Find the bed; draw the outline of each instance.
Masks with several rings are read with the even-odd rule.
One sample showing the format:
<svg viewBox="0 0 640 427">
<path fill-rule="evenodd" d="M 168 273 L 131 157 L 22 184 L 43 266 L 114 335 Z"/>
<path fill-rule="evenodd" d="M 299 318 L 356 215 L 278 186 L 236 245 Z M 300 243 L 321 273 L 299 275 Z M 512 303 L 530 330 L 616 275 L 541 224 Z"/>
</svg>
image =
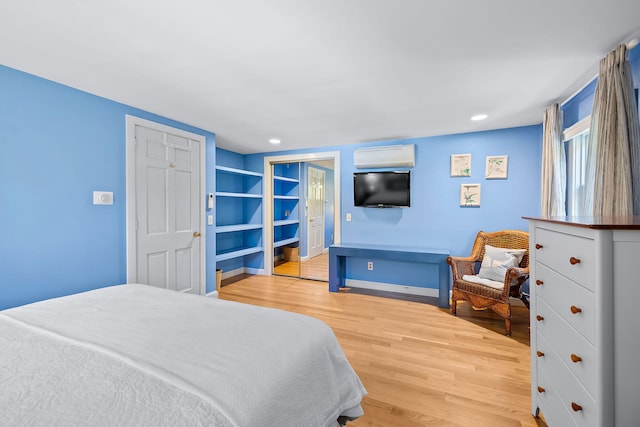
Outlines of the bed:
<svg viewBox="0 0 640 427">
<path fill-rule="evenodd" d="M 187 294 L 136 284 L 109 287 L 5 310 L 0 315 L 0 425 L 184 426 L 291 427 L 334 426 L 362 415 L 361 399 L 367 392 L 347 360 L 332 331 L 325 323 L 313 318 L 284 311 Z"/>
</svg>

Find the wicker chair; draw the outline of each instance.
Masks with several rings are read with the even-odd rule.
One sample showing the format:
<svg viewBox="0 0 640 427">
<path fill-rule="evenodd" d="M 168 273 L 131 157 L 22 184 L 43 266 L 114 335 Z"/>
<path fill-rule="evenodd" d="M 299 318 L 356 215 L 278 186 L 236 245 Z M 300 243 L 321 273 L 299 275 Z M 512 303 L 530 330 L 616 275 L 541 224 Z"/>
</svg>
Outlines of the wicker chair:
<svg viewBox="0 0 640 427">
<path fill-rule="evenodd" d="M 453 279 L 451 309 L 452 314 L 456 315 L 457 300 L 468 300 L 475 308 L 489 308 L 505 319 L 506 335 L 511 335 L 511 312 L 510 297 L 520 298 L 528 308 L 528 299 L 520 292 L 521 285 L 529 278 L 529 236 L 527 232 L 515 230 L 506 230 L 488 233 L 481 231 L 476 236 L 471 256 L 465 258 L 449 256 L 446 261 L 451 267 Z M 517 249 L 526 249 L 526 252 L 519 266 L 508 269 L 505 278 L 503 290 L 463 280 L 463 275 L 476 275 L 485 253 L 485 245 L 502 248 Z"/>
</svg>

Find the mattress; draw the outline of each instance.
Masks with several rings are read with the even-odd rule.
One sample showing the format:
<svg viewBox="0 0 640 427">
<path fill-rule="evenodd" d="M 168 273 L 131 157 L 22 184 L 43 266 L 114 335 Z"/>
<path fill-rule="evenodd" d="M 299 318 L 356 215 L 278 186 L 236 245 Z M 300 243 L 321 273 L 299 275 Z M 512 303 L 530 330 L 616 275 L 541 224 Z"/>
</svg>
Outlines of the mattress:
<svg viewBox="0 0 640 427">
<path fill-rule="evenodd" d="M 366 391 L 344 354 L 330 328 L 317 319 L 284 311 L 187 294 L 136 284 L 126 284 L 31 304 L 0 312 L 0 425 L 15 425 L 222 426 L 252 427 L 265 426 L 335 426 L 337 417 L 357 418 L 362 415 L 361 400 Z"/>
</svg>

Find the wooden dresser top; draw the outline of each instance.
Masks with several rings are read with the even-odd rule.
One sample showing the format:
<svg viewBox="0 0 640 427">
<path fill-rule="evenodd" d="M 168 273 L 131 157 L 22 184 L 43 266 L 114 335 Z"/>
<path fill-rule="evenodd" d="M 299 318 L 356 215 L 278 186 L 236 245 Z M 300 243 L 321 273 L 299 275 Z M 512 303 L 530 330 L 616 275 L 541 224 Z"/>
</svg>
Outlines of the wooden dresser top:
<svg viewBox="0 0 640 427">
<path fill-rule="evenodd" d="M 544 216 L 536 217 L 531 217 L 525 216 L 523 219 L 570 225 L 580 227 L 596 229 L 609 229 L 632 230 L 640 230 L 640 216 L 604 216 L 600 217 L 588 216 L 573 217 L 567 216 L 548 217 Z"/>
</svg>

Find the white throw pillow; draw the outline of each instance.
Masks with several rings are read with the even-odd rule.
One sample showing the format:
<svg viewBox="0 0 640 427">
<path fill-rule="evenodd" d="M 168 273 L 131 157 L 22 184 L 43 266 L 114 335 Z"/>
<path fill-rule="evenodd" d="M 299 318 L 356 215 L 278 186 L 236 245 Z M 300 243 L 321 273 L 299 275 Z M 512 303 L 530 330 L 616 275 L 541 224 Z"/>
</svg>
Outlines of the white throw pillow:
<svg viewBox="0 0 640 427">
<path fill-rule="evenodd" d="M 489 245 L 485 245 L 485 252 L 478 275 L 482 278 L 502 282 L 504 282 L 505 276 L 508 269 L 519 265 L 526 252 L 526 249 L 519 249 L 497 248 Z"/>
</svg>

